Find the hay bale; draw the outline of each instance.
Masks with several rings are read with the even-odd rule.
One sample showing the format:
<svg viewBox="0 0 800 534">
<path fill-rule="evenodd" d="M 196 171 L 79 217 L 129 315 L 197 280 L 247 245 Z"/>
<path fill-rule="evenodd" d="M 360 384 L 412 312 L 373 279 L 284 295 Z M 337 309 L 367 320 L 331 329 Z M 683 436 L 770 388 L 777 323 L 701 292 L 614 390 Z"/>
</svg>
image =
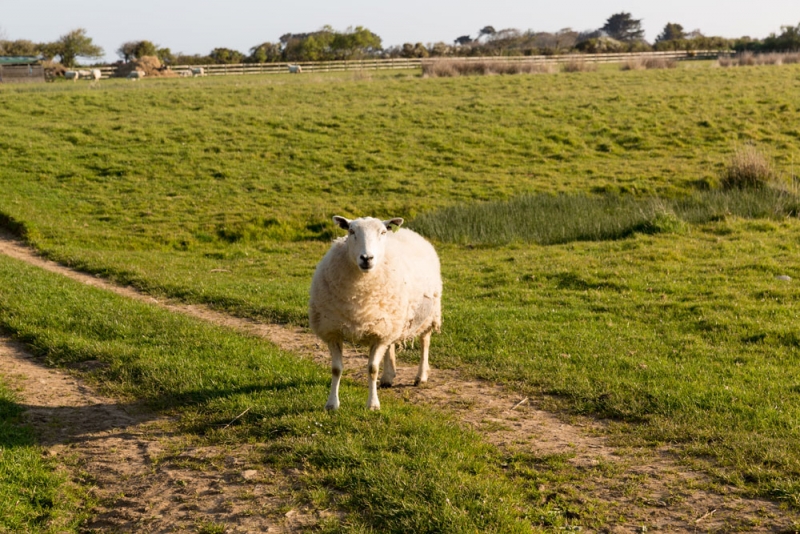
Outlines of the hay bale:
<svg viewBox="0 0 800 534">
<path fill-rule="evenodd" d="M 116 70 L 114 76 L 116 77 L 125 78 L 129 76 L 131 72 L 137 71 L 144 72 L 146 77 L 176 77 L 177 75 L 163 64 L 156 56 L 145 56 L 143 57 L 120 65 Z"/>
</svg>

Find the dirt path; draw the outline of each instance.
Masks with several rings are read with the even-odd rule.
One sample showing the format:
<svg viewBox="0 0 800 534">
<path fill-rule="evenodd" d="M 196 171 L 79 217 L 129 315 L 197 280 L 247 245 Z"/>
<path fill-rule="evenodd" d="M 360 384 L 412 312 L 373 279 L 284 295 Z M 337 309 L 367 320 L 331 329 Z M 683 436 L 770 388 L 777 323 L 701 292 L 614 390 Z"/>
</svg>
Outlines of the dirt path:
<svg viewBox="0 0 800 534">
<path fill-rule="evenodd" d="M 94 477 L 104 504 L 91 527 L 103 531 L 163 531 L 197 528 L 198 522 L 225 523 L 231 532 L 261 532 L 301 529 L 316 520 L 312 511 L 277 512 L 290 506 L 285 496 L 291 483 L 285 474 L 265 473 L 245 447 L 223 451 L 207 447 L 190 447 L 162 431 L 163 422 L 135 406 L 127 406 L 97 396 L 79 380 L 35 363 L 15 343 L 0 343 L 0 374 L 13 377 L 21 386 L 21 394 L 46 446 L 55 454 L 76 453 L 80 466 Z M 523 399 L 504 388 L 486 382 L 464 379 L 458 372 L 432 369 L 430 383 L 420 388 L 411 387 L 417 367 L 399 364 L 395 387 L 381 395 L 396 395 L 410 402 L 440 407 L 474 428 L 488 440 L 509 451 L 525 451 L 536 455 L 567 454 L 578 476 L 570 485 L 570 497 L 574 502 L 607 507 L 618 520 L 603 532 L 642 532 L 652 528 L 677 532 L 786 532 L 800 517 L 769 501 L 743 498 L 735 487 L 722 487 L 718 493 L 704 490 L 708 478 L 676 463 L 666 451 L 620 451 L 608 445 L 603 435 L 603 422 L 587 419 L 570 425 L 555 415 L 535 408 L 535 399 Z M 0 253 L 96 287 L 268 339 L 283 348 L 329 366 L 328 356 L 315 337 L 299 328 L 262 324 L 226 315 L 201 306 L 159 301 L 129 288 L 121 287 L 41 258 L 11 238 L 0 234 Z M 366 357 L 354 350 L 345 354 L 345 375 L 365 383 Z M 203 465 L 205 469 L 191 469 L 192 464 Z M 539 488 L 559 492 L 565 488 Z"/>
<path fill-rule="evenodd" d="M 21 396 L 27 419 L 36 431 L 42 445 L 77 477 L 89 482 L 99 505 L 93 518 L 84 528 L 93 532 L 187 532 L 224 523 L 229 533 L 300 532 L 319 519 L 312 512 L 292 509 L 289 496 L 291 477 L 269 470 L 258 464 L 258 447 L 248 446 L 226 449 L 194 446 L 183 437 L 169 434 L 169 421 L 135 404 L 126 404 L 99 395 L 69 373 L 45 367 L 16 342 L 0 336 L 0 376 Z"/>
</svg>

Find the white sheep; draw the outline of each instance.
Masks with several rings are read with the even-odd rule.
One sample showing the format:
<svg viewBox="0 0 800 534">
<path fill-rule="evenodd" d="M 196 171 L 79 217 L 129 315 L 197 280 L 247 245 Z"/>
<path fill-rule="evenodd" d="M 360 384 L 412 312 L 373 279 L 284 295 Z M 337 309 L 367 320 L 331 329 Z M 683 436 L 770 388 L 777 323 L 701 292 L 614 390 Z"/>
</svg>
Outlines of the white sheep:
<svg viewBox="0 0 800 534">
<path fill-rule="evenodd" d="M 391 386 L 396 373 L 394 344 L 419 337 L 421 342 L 421 358 L 415 384 L 426 383 L 429 371 L 428 356 L 432 331 L 440 331 L 442 285 L 439 259 L 432 245 L 419 235 L 407 229 L 389 230 L 402 224 L 404 219 L 398 218 L 383 221 L 373 218 L 360 218 L 353 221 L 337 216 L 332 219 L 339 227 L 348 230 L 348 237 L 336 239 L 316 268 L 310 289 L 309 320 L 312 331 L 327 344 L 332 358 L 332 383 L 326 409 L 330 410 L 339 408 L 338 389 L 343 368 L 342 349 L 344 341 L 368 344 L 370 348 L 368 367 L 369 386 L 368 409 L 380 409 L 377 391 L 377 377 L 381 356 L 384 362 L 381 387 Z"/>
<path fill-rule="evenodd" d="M 287 65 L 288 67 L 289 73 L 302 73 L 302 69 L 301 65 L 293 64 L 289 64 Z"/>
<path fill-rule="evenodd" d="M 102 77 L 102 72 L 98 69 L 92 69 L 90 72 L 90 76 L 92 80 L 97 81 L 101 79 Z"/>
<path fill-rule="evenodd" d="M 147 74 L 143 71 L 138 70 L 134 70 L 129 73 L 126 77 L 128 79 L 132 81 L 137 81 L 145 76 Z"/>
<path fill-rule="evenodd" d="M 193 77 L 200 76 L 205 76 L 205 69 L 202 67 L 190 67 L 190 70 Z"/>
</svg>

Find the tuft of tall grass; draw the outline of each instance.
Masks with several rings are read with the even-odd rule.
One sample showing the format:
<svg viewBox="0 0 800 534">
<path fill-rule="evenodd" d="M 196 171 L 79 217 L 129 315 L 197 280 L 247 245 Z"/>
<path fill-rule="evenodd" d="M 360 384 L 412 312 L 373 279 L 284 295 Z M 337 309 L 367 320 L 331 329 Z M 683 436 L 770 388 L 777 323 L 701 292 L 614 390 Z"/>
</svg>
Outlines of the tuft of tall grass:
<svg viewBox="0 0 800 534">
<path fill-rule="evenodd" d="M 668 69 L 677 68 L 678 62 L 673 59 L 657 57 L 651 57 L 649 58 L 632 58 L 621 63 L 620 70 L 629 70 L 662 69 Z"/>
<path fill-rule="evenodd" d="M 562 72 L 574 73 L 572 72 L 592 72 L 597 70 L 597 63 L 585 61 L 585 59 L 571 58 L 566 62 L 561 65 Z"/>
<path fill-rule="evenodd" d="M 514 74 L 527 74 L 550 73 L 556 72 L 554 65 L 550 63 L 530 61 L 499 61 L 455 59 L 445 59 L 427 61 L 423 62 L 422 67 L 423 77 L 449 77 L 479 75 Z"/>
<path fill-rule="evenodd" d="M 742 53 L 732 56 L 718 58 L 718 64 L 722 67 L 749 66 L 793 64 L 800 63 L 800 52 L 776 53 L 755 54 L 751 52 L 742 52 Z"/>
<path fill-rule="evenodd" d="M 767 187 L 770 183 L 774 182 L 776 174 L 771 163 L 765 155 L 752 145 L 746 145 L 737 149 L 729 161 L 721 178 L 721 185 L 723 189 L 758 189 Z"/>
<path fill-rule="evenodd" d="M 506 201 L 454 206 L 420 215 L 410 224 L 417 232 L 444 242 L 484 245 L 496 245 L 514 242 L 533 242 L 544 245 L 581 241 L 595 241 L 621 239 L 637 233 L 677 233 L 683 231 L 688 223 L 695 224 L 721 219 L 731 215 L 746 218 L 780 218 L 797 215 L 800 211 L 800 197 L 775 188 L 714 190 L 679 199 L 641 198 L 616 195 L 595 196 L 566 194 L 556 195 L 547 194 L 525 195 Z"/>
</svg>

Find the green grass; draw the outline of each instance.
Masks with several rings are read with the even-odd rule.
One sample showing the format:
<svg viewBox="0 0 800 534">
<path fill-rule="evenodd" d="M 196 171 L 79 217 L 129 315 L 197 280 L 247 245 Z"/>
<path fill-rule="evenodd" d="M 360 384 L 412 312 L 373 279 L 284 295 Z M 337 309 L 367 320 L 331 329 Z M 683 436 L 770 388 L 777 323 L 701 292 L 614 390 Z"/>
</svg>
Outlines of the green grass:
<svg viewBox="0 0 800 534">
<path fill-rule="evenodd" d="M 13 392 L 4 384 L 0 382 L 0 533 L 57 533 L 74 530 L 87 517 L 86 506 L 91 502 L 86 491 L 70 481 L 65 471 L 58 470 L 55 462 L 45 458 L 44 449 L 36 444 L 35 435 L 22 419 L 23 410 Z"/>
<path fill-rule="evenodd" d="M 483 378 L 515 384 L 527 393 L 549 395 L 553 407 L 617 420 L 620 441 L 631 444 L 673 444 L 682 456 L 713 460 L 717 475 L 756 494 L 799 504 L 800 458 L 795 445 L 800 436 L 800 382 L 796 300 L 800 297 L 796 282 L 800 257 L 797 240 L 800 223 L 795 219 L 778 222 L 731 219 L 688 228 L 684 234 L 638 234 L 626 240 L 577 243 L 560 246 L 511 245 L 503 247 L 441 247 L 447 290 L 448 326 L 435 351 L 435 365 L 470 369 Z M 788 282 L 775 278 L 786 273 L 793 278 Z"/>
<path fill-rule="evenodd" d="M 109 392 L 120 397 L 142 399 L 154 408 L 179 415 L 181 430 L 219 444 L 255 440 L 265 445 L 264 462 L 276 468 L 300 468 L 304 499 L 347 512 L 342 524 L 330 526 L 338 531 L 433 532 L 530 532 L 528 519 L 543 509 L 527 501 L 502 473 L 500 454 L 446 417 L 386 397 L 382 412 L 374 413 L 364 409 L 365 389 L 346 384 L 342 392 L 343 409 L 330 415 L 323 410 L 330 378 L 328 371 L 262 341 L 98 290 L 0 256 L 0 324 L 52 365 L 99 359 L 109 365 L 93 378 Z M 19 493 L 36 492 L 36 484 L 21 476 L 8 482 Z M 223 427 L 246 409 L 250 411 L 229 427 Z M 44 489 L 49 506 L 53 506 L 52 490 Z M 16 441 L 31 442 L 26 433 Z M 44 506 L 34 499 L 31 506 Z"/>
<path fill-rule="evenodd" d="M 703 461 L 712 473 L 753 493 L 799 505 L 800 480 L 797 316 L 798 223 L 792 197 L 739 191 L 696 193 L 716 185 L 731 156 L 742 143 L 752 143 L 770 160 L 779 177 L 793 176 L 800 150 L 798 66 L 743 69 L 682 68 L 660 71 L 613 71 L 537 76 L 424 79 L 404 73 L 372 76 L 242 77 L 101 84 L 97 90 L 71 85 L 0 89 L 1 221 L 55 260 L 158 294 L 206 304 L 244 316 L 304 325 L 311 272 L 334 232 L 330 215 L 402 216 L 438 239 L 445 281 L 445 331 L 434 339 L 432 364 L 499 381 L 551 400 L 553 408 L 612 418 L 616 437 L 628 443 L 667 443 L 688 461 Z M 147 334 L 126 346 L 114 368 L 113 383 L 134 384 L 127 376 L 163 383 L 153 401 L 211 407 L 221 421 L 246 407 L 246 400 L 217 405 L 206 378 L 201 389 L 173 377 L 168 364 L 145 363 L 138 355 L 149 354 L 153 319 L 147 313 L 129 329 Z M 374 419 L 394 436 L 403 433 L 404 406 L 394 405 Z M 342 502 L 367 502 L 357 482 L 327 474 L 343 490 Z M 391 441 L 346 418 L 365 437 L 359 448 L 390 448 Z M 479 221 L 486 214 L 511 213 L 490 230 L 450 221 Z M 185 337 L 182 342 L 200 355 L 212 350 L 214 339 Z M 44 353 L 57 355 L 62 342 L 43 333 L 35 341 Z M 296 433 L 318 415 L 312 411 L 285 424 Z M 270 461 L 299 459 L 299 445 L 293 444 Z M 324 397 L 323 371 L 308 387 Z M 254 378 L 224 379 L 219 391 Z M 390 520 L 360 517 L 361 525 L 381 525 Z M 364 458 L 355 445 L 341 458 Z M 450 516 L 439 506 L 431 522 Z M 276 415 L 267 411 L 266 433 Z M 198 430 L 207 421 L 198 409 Z M 263 424 L 252 418 L 245 429 Z"/>
</svg>

